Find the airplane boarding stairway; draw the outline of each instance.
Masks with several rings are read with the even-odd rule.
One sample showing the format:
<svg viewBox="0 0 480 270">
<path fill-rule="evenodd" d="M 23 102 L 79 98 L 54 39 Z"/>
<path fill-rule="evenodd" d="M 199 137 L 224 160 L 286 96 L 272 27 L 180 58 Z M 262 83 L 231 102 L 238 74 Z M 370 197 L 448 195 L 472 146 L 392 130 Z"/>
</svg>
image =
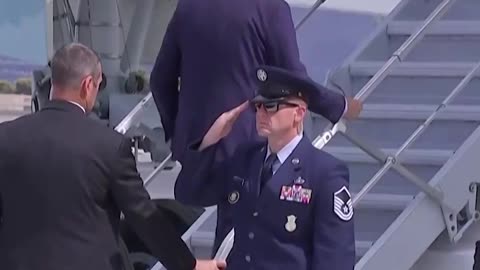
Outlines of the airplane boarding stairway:
<svg viewBox="0 0 480 270">
<path fill-rule="evenodd" d="M 348 123 L 346 136 L 335 136 L 323 149 L 348 162 L 351 173 L 351 189 L 354 195 L 357 254 L 359 258 L 355 269 L 426 269 L 415 264 L 442 233 L 456 243 L 479 217 L 476 201 L 477 164 L 480 147 L 480 130 L 477 125 L 480 120 L 480 96 L 478 91 L 480 84 L 480 2 L 469 0 L 445 1 L 421 1 L 405 0 L 400 3 L 364 44 L 355 51 L 344 65 L 331 73 L 327 81 L 327 86 L 344 90 L 347 94 L 360 96 L 366 103 L 360 120 Z M 465 269 L 460 264 L 452 269 Z M 394 170 L 395 166 L 400 169 L 400 174 Z"/>
<path fill-rule="evenodd" d="M 342 66 L 329 73 L 327 86 L 356 96 L 365 102 L 364 110 L 359 120 L 348 123 L 344 120 L 332 127 L 326 127 L 326 121 L 319 117 L 314 117 L 314 128 L 319 136 L 312 143 L 349 163 L 351 189 L 355 211 L 357 263 L 355 269 L 366 270 L 446 269 L 440 265 L 430 268 L 421 267 L 418 263 L 437 240 L 442 239 L 452 242 L 452 246 L 461 240 L 463 235 L 479 225 L 474 222 L 480 218 L 477 187 L 479 171 L 478 158 L 480 151 L 480 60 L 480 0 L 403 0 Z M 198 256 L 208 257 L 213 243 L 215 223 L 215 206 L 207 209 L 184 235 L 184 239 Z M 233 240 L 233 233 L 226 238 L 216 257 L 223 258 L 229 253 Z M 152 179 L 161 178 L 161 165 L 145 181 L 150 184 Z M 125 133 L 123 126 L 129 126 L 132 118 L 127 117 L 116 129 Z M 135 109 L 140 110 L 151 99 L 149 94 Z M 158 262 L 152 269 L 162 269 Z M 455 269 L 470 269 L 459 265 Z"/>
</svg>

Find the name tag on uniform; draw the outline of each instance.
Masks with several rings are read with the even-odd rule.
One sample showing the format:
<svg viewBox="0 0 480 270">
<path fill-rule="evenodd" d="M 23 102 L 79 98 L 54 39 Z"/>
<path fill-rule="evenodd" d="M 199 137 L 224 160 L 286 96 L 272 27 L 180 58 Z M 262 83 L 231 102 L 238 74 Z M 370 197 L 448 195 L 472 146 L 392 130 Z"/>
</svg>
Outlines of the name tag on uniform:
<svg viewBox="0 0 480 270">
<path fill-rule="evenodd" d="M 291 186 L 282 186 L 280 194 L 280 200 L 292 201 L 307 204 L 309 204 L 311 199 L 312 191 L 311 189 L 304 188 L 300 185 L 295 185 L 295 184 Z"/>
</svg>

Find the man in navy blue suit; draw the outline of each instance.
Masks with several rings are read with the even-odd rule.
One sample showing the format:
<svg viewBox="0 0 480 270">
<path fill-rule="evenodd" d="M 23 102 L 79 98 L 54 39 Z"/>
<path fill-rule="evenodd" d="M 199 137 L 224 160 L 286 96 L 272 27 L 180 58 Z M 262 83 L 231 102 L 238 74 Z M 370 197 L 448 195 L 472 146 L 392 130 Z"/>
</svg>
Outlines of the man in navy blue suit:
<svg viewBox="0 0 480 270">
<path fill-rule="evenodd" d="M 322 88 L 302 73 L 291 72 L 280 68 L 267 66 L 258 70 L 257 76 L 261 84 L 258 96 L 219 116 L 204 136 L 190 144 L 175 186 L 175 199 L 187 204 L 207 206 L 226 202 L 230 203 L 235 235 L 233 248 L 228 260 L 230 270 L 251 269 L 274 270 L 323 270 L 327 269 L 353 270 L 355 262 L 355 245 L 352 201 L 349 190 L 349 172 L 345 163 L 322 151 L 315 148 L 303 133 L 302 124 L 307 109 L 317 114 L 325 110 L 321 104 Z M 256 111 L 256 130 L 260 136 L 267 138 L 267 143 L 257 142 L 247 142 L 239 145 L 232 157 L 221 162 L 215 161 L 215 151 L 221 151 L 221 142 L 233 129 L 242 112 L 253 106 Z"/>
<path fill-rule="evenodd" d="M 244 101 L 254 98 L 256 82 L 249 74 L 256 67 L 262 65 L 271 65 L 301 72 L 307 72 L 300 60 L 295 31 L 289 5 L 283 0 L 235 0 L 231 1 L 215 0 L 202 1 L 190 0 L 180 0 L 166 31 L 163 42 L 151 74 L 151 90 L 160 115 L 165 134 L 166 141 L 170 141 L 173 158 L 182 162 L 188 142 L 204 135 L 219 115 Z M 255 129 L 255 110 L 249 107 L 237 120 L 232 132 L 221 142 L 216 153 L 216 159 L 220 161 L 233 154 L 237 145 L 243 142 L 260 141 Z M 345 96 L 322 88 L 319 113 L 334 124 L 344 115 L 349 118 L 356 118 L 362 106 L 358 101 L 348 98 L 346 103 Z M 218 205 L 217 229 L 214 249 L 215 251 L 232 226 L 227 213 L 228 205 Z M 179 91 L 179 76 L 181 80 Z"/>
</svg>

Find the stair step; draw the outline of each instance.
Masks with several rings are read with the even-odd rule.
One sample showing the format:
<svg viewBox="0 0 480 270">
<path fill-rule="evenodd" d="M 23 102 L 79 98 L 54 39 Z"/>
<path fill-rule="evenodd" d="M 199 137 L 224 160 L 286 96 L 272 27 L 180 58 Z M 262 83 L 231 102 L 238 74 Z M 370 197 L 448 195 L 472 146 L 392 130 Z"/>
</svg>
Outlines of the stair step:
<svg viewBox="0 0 480 270">
<path fill-rule="evenodd" d="M 431 114 L 437 110 L 439 104 L 434 105 L 426 104 L 409 104 L 387 103 L 380 104 L 376 103 L 365 103 L 358 119 L 378 119 L 401 120 L 414 120 L 425 121 Z M 438 113 L 434 119 L 434 121 L 480 121 L 480 106 L 476 105 L 453 105 L 449 104 Z M 313 116 L 319 118 L 319 116 L 315 115 Z"/>
<path fill-rule="evenodd" d="M 393 70 L 393 75 L 387 75 L 366 100 L 367 103 L 378 104 L 390 104 L 394 103 L 399 104 L 404 104 L 427 105 L 438 106 L 452 91 L 460 82 L 464 76 L 450 77 L 440 77 L 420 75 L 407 76 L 399 75 Z M 480 76 L 472 79 L 460 93 L 451 101 L 450 106 L 455 105 L 473 105 L 478 106 L 480 102 Z M 350 86 L 352 90 L 351 94 L 355 94 L 370 80 L 373 75 L 371 74 L 367 76 L 363 75 L 350 77 Z"/>
<path fill-rule="evenodd" d="M 349 122 L 348 131 L 350 134 L 355 135 L 365 143 L 367 143 L 378 148 L 397 149 L 424 123 L 424 119 L 420 120 L 410 119 L 385 119 L 377 118 L 375 119 L 359 119 Z M 479 121 L 467 121 L 449 120 L 437 121 L 433 120 L 430 124 L 408 149 L 443 150 L 454 151 L 460 146 L 479 125 Z M 345 138 L 342 134 L 334 137 L 328 146 L 350 146 L 356 148 L 358 147 Z M 321 134 L 323 131 L 320 126 L 316 125 L 315 134 Z"/>
<path fill-rule="evenodd" d="M 413 195 L 394 194 L 380 193 L 367 193 L 360 201 L 355 209 L 365 209 L 388 210 L 402 210 L 414 199 Z M 353 197 L 357 196 L 357 193 L 352 193 Z"/>
<path fill-rule="evenodd" d="M 414 104 L 367 104 L 364 105 L 360 118 L 365 119 L 395 119 L 426 120 L 438 107 L 438 105 Z M 480 121 L 480 106 L 470 105 L 448 105 L 438 113 L 434 121 L 443 120 L 475 121 Z"/>
<path fill-rule="evenodd" d="M 410 1 L 406 2 L 402 8 L 394 17 L 394 19 L 399 20 L 418 20 L 423 21 L 441 4 L 442 0 L 417 0 L 415 1 Z M 480 20 L 480 13 L 477 11 L 480 10 L 480 2 L 476 0 L 464 0 L 460 1 L 456 1 L 450 8 L 441 18 L 441 20 Z"/>
<path fill-rule="evenodd" d="M 398 159 L 402 164 L 431 165 L 436 165 L 441 166 L 453 155 L 454 151 L 447 150 L 425 149 L 406 149 L 400 156 Z M 369 155 L 359 148 L 344 146 L 330 146 L 326 145 L 323 150 L 346 162 L 373 163 L 378 164 L 378 161 L 374 159 Z M 399 149 L 386 148 L 382 148 L 381 150 L 388 155 L 392 155 Z"/>
<path fill-rule="evenodd" d="M 369 194 L 389 194 L 403 196 L 414 196 L 420 192 L 420 189 L 414 184 L 409 181 L 403 176 L 396 172 L 394 168 L 390 168 L 380 180 L 372 189 Z M 350 174 L 350 189 L 352 193 L 356 193 L 360 191 L 382 167 L 383 164 L 363 163 L 349 163 L 348 166 Z M 425 182 L 429 181 L 439 170 L 442 167 L 431 165 L 413 165 L 403 164 L 407 169 Z"/>
<path fill-rule="evenodd" d="M 427 35 L 480 35 L 480 21 L 454 20 L 442 20 L 436 22 L 431 25 L 427 31 Z M 424 21 L 393 21 L 388 23 L 387 30 L 388 35 L 411 35 L 415 33 L 421 25 L 423 25 Z"/>
<path fill-rule="evenodd" d="M 477 63 L 473 62 L 403 62 L 397 64 L 390 69 L 389 76 L 410 76 L 415 77 L 415 76 L 444 77 L 464 77 L 474 68 Z M 384 66 L 385 62 L 383 61 L 358 61 L 350 64 L 350 71 L 352 76 L 373 76 Z M 476 77 L 480 77 L 480 72 L 478 72 Z"/>
</svg>

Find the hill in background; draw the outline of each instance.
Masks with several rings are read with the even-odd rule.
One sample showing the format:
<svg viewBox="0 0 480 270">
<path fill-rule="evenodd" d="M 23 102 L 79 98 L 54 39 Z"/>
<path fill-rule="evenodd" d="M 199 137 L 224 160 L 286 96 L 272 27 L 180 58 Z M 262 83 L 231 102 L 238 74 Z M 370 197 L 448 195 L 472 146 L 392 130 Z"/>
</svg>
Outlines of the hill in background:
<svg viewBox="0 0 480 270">
<path fill-rule="evenodd" d="M 27 95 L 31 93 L 31 81 L 32 71 L 42 67 L 39 65 L 31 64 L 27 62 L 11 57 L 3 55 L 0 55 L 0 93 L 15 94 L 27 94 Z"/>
<path fill-rule="evenodd" d="M 8 56 L 0 55 L 0 80 L 5 80 L 14 83 L 18 78 L 22 78 L 31 77 L 32 71 L 42 67 L 39 65 L 31 64 L 21 60 Z"/>
</svg>

